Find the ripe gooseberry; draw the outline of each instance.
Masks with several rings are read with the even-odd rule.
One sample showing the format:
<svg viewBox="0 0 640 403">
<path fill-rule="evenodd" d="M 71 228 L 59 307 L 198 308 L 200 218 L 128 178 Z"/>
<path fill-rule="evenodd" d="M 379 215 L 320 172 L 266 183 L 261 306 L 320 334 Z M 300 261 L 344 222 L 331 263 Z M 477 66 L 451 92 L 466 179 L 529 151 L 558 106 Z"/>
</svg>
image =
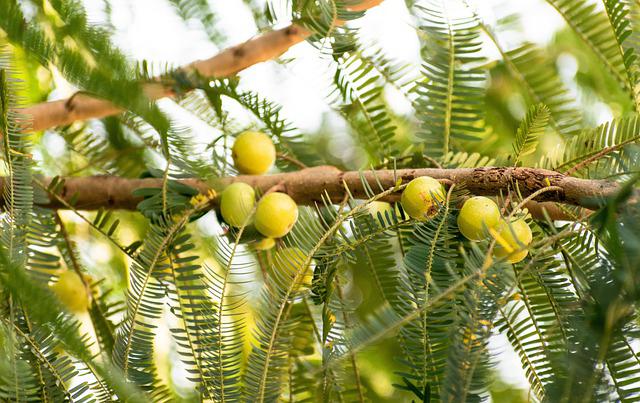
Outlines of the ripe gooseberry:
<svg viewBox="0 0 640 403">
<path fill-rule="evenodd" d="M 500 221 L 500 212 L 498 206 L 490 198 L 479 196 L 469 198 L 465 201 L 459 213 L 457 220 L 458 227 L 463 236 L 472 241 L 479 241 L 487 238 L 489 234 L 488 230 L 495 227 Z"/>
<path fill-rule="evenodd" d="M 255 204 L 255 191 L 250 185 L 240 182 L 236 182 L 226 187 L 222 193 L 220 203 L 220 211 L 223 218 L 228 224 L 234 227 L 240 227 L 249 223 L 248 219 L 252 211 Z"/>
<path fill-rule="evenodd" d="M 57 282 L 50 286 L 51 288 L 58 298 L 67 309 L 72 312 L 78 313 L 87 311 L 89 304 L 89 300 L 85 286 L 79 275 L 75 271 L 67 270 L 60 274 Z"/>
<path fill-rule="evenodd" d="M 309 263 L 305 268 L 303 266 L 306 260 L 306 254 L 300 249 L 296 247 L 290 247 L 276 251 L 274 255 L 274 262 L 273 269 L 276 273 L 273 273 L 276 284 L 283 288 L 287 288 L 296 279 L 296 275 L 300 272 L 296 284 L 293 284 L 292 290 L 298 290 L 300 286 L 307 287 L 311 286 L 313 274 Z"/>
<path fill-rule="evenodd" d="M 292 229 L 298 218 L 298 208 L 294 200 L 288 194 L 277 192 L 273 192 L 262 197 L 257 204 L 255 218 L 255 227 L 262 235 L 272 238 L 280 238 L 286 235 Z"/>
<path fill-rule="evenodd" d="M 268 171 L 276 160 L 276 150 L 271 138 L 262 132 L 250 131 L 246 131 L 239 135 L 236 139 L 232 149 L 232 155 L 235 167 L 242 173 L 256 175 L 262 174 Z"/>
<path fill-rule="evenodd" d="M 494 256 L 498 258 L 506 258 L 511 263 L 516 263 L 522 261 L 528 254 L 528 250 L 524 249 L 532 242 L 532 231 L 524 219 L 521 218 L 508 223 L 503 219 L 492 232 L 496 240 L 494 251 Z"/>
<path fill-rule="evenodd" d="M 436 214 L 438 207 L 438 203 L 443 201 L 445 197 L 444 188 L 435 178 L 424 176 L 413 179 L 404 190 L 401 197 L 401 203 L 404 210 L 411 218 L 418 220 L 427 220 Z"/>
</svg>

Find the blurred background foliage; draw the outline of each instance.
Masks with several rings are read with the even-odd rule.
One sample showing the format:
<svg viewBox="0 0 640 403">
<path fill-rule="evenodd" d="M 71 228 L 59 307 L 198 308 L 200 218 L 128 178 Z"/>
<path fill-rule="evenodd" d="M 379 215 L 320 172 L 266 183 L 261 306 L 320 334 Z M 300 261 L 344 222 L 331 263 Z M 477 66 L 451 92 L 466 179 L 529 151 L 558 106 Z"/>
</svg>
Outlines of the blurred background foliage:
<svg viewBox="0 0 640 403">
<path fill-rule="evenodd" d="M 308 50 L 314 46 L 329 54 L 326 43 L 303 44 L 304 49 L 285 54 L 276 65 L 258 66 L 258 73 L 241 72 L 238 87 L 228 83 L 222 116 L 208 116 L 197 109 L 203 94 L 187 95 L 176 101 L 161 101 L 162 109 L 181 123 L 192 128 L 181 136 L 185 150 L 197 150 L 193 155 L 183 155 L 185 164 L 216 167 L 203 175 L 212 177 L 235 173 L 229 163 L 227 137 L 249 128 L 263 128 L 264 122 L 247 111 L 241 91 L 252 90 L 254 81 L 273 81 L 275 87 L 297 75 L 300 70 L 319 63 L 324 71 L 315 86 L 285 90 L 281 120 L 291 127 L 286 136 L 301 136 L 303 145 L 291 145 L 308 151 L 295 153 L 302 162 L 313 166 L 318 160 L 348 170 L 394 165 L 376 155 L 381 146 L 366 137 L 371 130 L 356 98 L 346 90 L 342 95 L 336 68 L 351 68 L 345 56 L 319 55 Z M 522 24 L 531 18 L 526 10 L 538 9 L 536 29 L 544 32 L 545 40 L 534 39 L 540 57 L 532 67 L 550 68 L 568 90 L 568 104 L 583 114 L 583 127 L 593 127 L 634 111 L 629 96 L 572 28 L 553 19 L 548 26 L 543 17 L 555 11 L 544 1 L 518 2 L 494 2 L 480 6 L 487 25 L 480 30 L 488 75 L 482 104 L 485 112 L 484 125 L 479 126 L 478 141 L 462 141 L 457 148 L 499 159 L 511 153 L 516 131 L 530 104 L 538 103 L 500 55 L 490 35 L 507 44 L 529 38 Z M 73 124 L 63 128 L 31 134 L 36 174 L 81 176 L 112 173 L 135 178 L 147 171 L 164 167 L 159 137 L 137 115 L 128 114 Z M 258 32 L 286 23 L 291 16 L 288 2 L 251 0 L 226 2 L 155 0 L 164 11 L 156 25 L 159 30 L 167 14 L 182 18 L 186 32 L 196 32 L 200 41 L 209 41 L 209 51 L 237 43 L 237 33 L 224 30 L 236 21 L 244 19 Z M 369 38 L 359 38 L 353 53 L 373 61 L 392 77 L 382 88 L 378 102 L 388 113 L 397 155 L 419 156 L 424 151 L 415 137 L 421 126 L 412 106 L 418 97 L 415 83 L 426 79 L 420 75 L 419 54 L 401 61 L 376 59 L 394 46 L 403 47 L 403 43 L 368 43 Z M 127 290 L 129 258 L 101 234 L 70 211 L 59 212 L 77 249 L 82 266 L 92 278 L 103 279 L 102 288 L 112 290 L 108 298 L 110 302 L 123 301 Z M 75 90 L 52 61 L 44 61 L 16 41 L 8 41 L 0 29 L 0 42 L 9 45 L 15 76 L 25 83 L 18 89 L 24 105 L 71 95 Z M 412 395 L 393 386 L 404 366 L 396 359 L 403 354 L 395 338 L 388 338 L 357 355 L 362 382 L 372 402 L 409 400 Z M 112 75 L 114 65 L 101 64 L 99 49 L 83 43 L 82 25 L 62 21 L 58 8 L 65 1 L 20 0 L 24 13 L 45 32 L 51 41 L 92 54 L 98 69 Z M 507 341 L 494 339 L 491 346 L 508 357 L 503 364 L 490 368 L 494 381 L 490 393 L 494 402 L 529 402 L 525 375 Z M 384 301 L 366 267 L 370 265 L 365 254 L 358 254 L 342 268 L 345 277 L 353 280 L 345 292 L 360 321 L 374 312 Z M 166 325 L 157 329 L 156 356 L 159 377 L 184 401 L 198 401 L 190 383 L 185 381 L 186 374 Z M 123 1 L 85 0 L 93 24 L 100 25 L 100 35 L 115 35 L 119 44 L 126 44 L 129 37 L 120 35 L 113 22 L 116 17 L 133 26 L 142 18 L 155 19 L 153 10 L 142 16 L 121 17 L 134 11 Z M 218 222 L 213 211 L 188 226 L 202 264 L 221 271 L 221 262 L 215 258 L 225 229 Z M 248 293 L 243 353 L 248 354 L 263 275 L 257 270 L 248 274 L 248 282 L 238 287 Z M 140 213 L 118 212 L 120 223 L 117 234 L 119 245 L 131 245 L 145 237 L 150 225 Z M 558 154 L 565 137 L 549 127 L 534 152 L 523 157 L 522 166 L 537 166 L 543 157 Z M 393 6 L 353 22 L 354 26 L 370 27 L 385 21 L 384 10 L 400 10 L 388 15 L 389 26 L 408 15 L 405 7 L 413 7 L 412 1 L 385 0 Z M 135 72 L 125 72 L 136 78 L 167 72 L 169 65 L 140 59 Z M 84 331 L 92 332 L 88 315 L 81 316 Z M 326 107 L 318 111 L 314 109 L 318 98 L 325 101 Z M 318 90 L 312 101 L 303 93 Z M 417 21 L 405 18 L 404 25 L 415 26 Z M 321 115 L 308 123 L 303 115 Z M 422 43 L 420 31 L 415 31 L 415 41 Z M 168 54 L 157 53 L 157 59 L 169 59 Z M 504 380 L 510 370 L 520 374 Z M 162 313 L 169 324 L 173 320 L 167 312 Z M 129 57 L 135 60 L 139 57 L 129 49 Z M 300 120 L 305 129 L 294 129 Z M 281 170 L 293 169 L 284 162 Z M 63 259 L 58 270 L 68 266 Z M 97 213 L 85 215 L 92 221 Z M 319 360 L 317 353 L 310 360 Z"/>
</svg>

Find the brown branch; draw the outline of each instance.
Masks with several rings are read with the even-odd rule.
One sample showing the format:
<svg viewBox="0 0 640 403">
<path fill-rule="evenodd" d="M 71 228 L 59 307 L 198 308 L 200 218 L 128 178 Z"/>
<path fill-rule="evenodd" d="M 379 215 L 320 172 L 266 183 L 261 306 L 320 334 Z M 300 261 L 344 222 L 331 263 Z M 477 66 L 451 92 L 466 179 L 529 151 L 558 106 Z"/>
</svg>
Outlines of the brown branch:
<svg viewBox="0 0 640 403">
<path fill-rule="evenodd" d="M 398 181 L 406 183 L 419 176 L 431 176 L 443 182 L 465 187 L 471 194 L 493 196 L 517 186 L 522 197 L 527 197 L 544 188 L 557 187 L 554 191 L 547 191 L 537 196 L 535 202 L 526 205 L 536 217 L 543 217 L 542 209 L 546 210 L 552 219 L 571 219 L 556 203 L 578 206 L 592 210 L 602 205 L 602 198 L 615 194 L 620 187 L 612 181 L 581 179 L 542 169 L 505 167 L 493 167 L 448 169 L 430 168 L 368 171 L 364 172 L 350 171 L 344 172 L 332 166 L 320 166 L 293 172 L 259 176 L 244 175 L 224 178 L 211 185 L 196 179 L 187 179 L 182 182 L 204 193 L 212 188 L 219 189 L 233 182 L 243 182 L 249 184 L 262 194 L 277 185 L 279 190 L 288 194 L 300 205 L 312 205 L 321 201 L 324 194 L 333 202 L 338 203 L 346 196 L 345 184 L 355 198 L 368 199 L 368 186 L 378 193 L 394 187 Z M 91 177 L 66 177 L 58 196 L 63 202 L 54 197 L 39 205 L 46 208 L 63 209 L 71 202 L 77 210 L 94 210 L 100 208 L 134 210 L 141 199 L 132 195 L 134 189 L 162 187 L 162 179 L 149 178 L 141 179 L 131 179 L 112 176 L 95 176 Z M 399 193 L 385 197 L 386 201 L 398 201 Z M 0 178 L 4 186 L 4 179 Z"/>
<path fill-rule="evenodd" d="M 222 78 L 232 76 L 253 65 L 279 57 L 291 47 L 303 41 L 311 35 L 310 31 L 300 25 L 292 24 L 287 27 L 262 34 L 243 43 L 226 49 L 211 58 L 196 61 L 182 68 L 185 73 L 198 72 L 201 76 Z M 31 116 L 32 122 L 28 131 L 39 131 L 58 126 L 70 124 L 76 121 L 94 118 L 100 118 L 121 113 L 123 109 L 105 100 L 96 98 L 83 93 L 78 93 L 68 99 L 54 101 L 37 104 L 20 110 L 23 114 Z M 173 96 L 172 88 L 156 83 L 150 83 L 144 85 L 144 91 L 148 98 L 152 100 Z M 349 8 L 353 11 L 364 11 L 381 3 L 383 0 L 354 0 Z"/>
</svg>

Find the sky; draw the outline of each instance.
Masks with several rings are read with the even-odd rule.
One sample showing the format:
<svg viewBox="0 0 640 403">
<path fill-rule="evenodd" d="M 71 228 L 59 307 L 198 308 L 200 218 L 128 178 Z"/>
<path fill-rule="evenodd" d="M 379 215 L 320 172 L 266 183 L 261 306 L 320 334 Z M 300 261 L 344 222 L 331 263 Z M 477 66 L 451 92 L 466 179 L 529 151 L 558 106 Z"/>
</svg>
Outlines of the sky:
<svg viewBox="0 0 640 403">
<path fill-rule="evenodd" d="M 115 28 L 115 41 L 122 50 L 134 60 L 146 60 L 158 66 L 168 63 L 175 67 L 215 55 L 220 49 L 212 44 L 196 22 L 186 24 L 174 13 L 167 0 L 113 0 L 112 23 Z M 302 43 L 291 49 L 283 57 L 294 61 L 284 66 L 269 62 L 254 66 L 241 73 L 243 85 L 282 105 L 283 115 L 302 131 L 315 131 L 321 125 L 323 114 L 331 111 L 327 99 L 331 73 L 327 61 L 309 43 Z M 371 10 L 358 23 L 362 37 L 375 41 L 383 48 L 388 56 L 403 62 L 419 65 L 419 46 L 412 20 L 402 0 L 385 0 L 383 4 Z M 520 0 L 516 2 L 507 2 L 503 0 L 475 1 L 483 18 L 490 23 L 501 15 L 517 11 L 527 16 L 523 21 L 525 34 L 529 40 L 542 43 L 550 40 L 562 21 L 550 8 L 535 0 Z M 211 2 L 218 15 L 219 30 L 227 36 L 224 46 L 240 43 L 259 34 L 250 12 L 240 0 L 212 1 Z M 518 358 L 503 336 L 492 339 L 491 349 L 502 352 L 497 367 L 504 381 L 526 387 L 527 383 Z M 170 101 L 164 100 L 161 105 L 179 115 L 204 142 L 211 139 L 211 129 L 183 112 L 179 112 Z M 95 24 L 106 24 L 103 0 L 84 0 L 91 20 Z M 402 113 L 410 110 L 404 99 L 390 95 L 390 103 Z M 59 88 L 52 97 L 62 98 L 72 94 L 75 90 L 59 81 Z M 276 28 L 287 25 L 286 16 L 283 12 Z M 497 55 L 495 50 L 488 49 L 489 54 Z"/>
<path fill-rule="evenodd" d="M 217 53 L 218 49 L 212 44 L 196 22 L 186 25 L 173 11 L 169 2 L 165 0 L 112 0 L 112 23 L 115 28 L 115 41 L 123 51 L 135 60 L 144 60 L 161 66 L 167 63 L 173 66 L 184 65 L 198 59 L 205 59 Z M 330 79 L 330 73 L 326 62 L 310 44 L 304 43 L 291 48 L 283 57 L 296 59 L 283 68 L 273 63 L 262 63 L 241 73 L 243 84 L 283 106 L 284 115 L 303 131 L 313 131 L 320 125 L 323 112 L 329 112 L 326 80 Z M 388 56 L 403 62 L 419 63 L 419 44 L 415 33 L 414 24 L 402 0 L 386 0 L 379 6 L 371 10 L 358 23 L 361 37 L 377 42 L 385 51 Z M 529 16 L 524 21 L 524 29 L 528 38 L 537 42 L 544 42 L 550 40 L 556 27 L 562 24 L 561 19 L 547 6 L 541 6 L 539 1 L 529 0 L 519 0 L 515 8 L 513 3 L 502 0 L 475 1 L 482 15 L 489 23 L 496 19 L 495 9 L 499 9 L 501 14 L 518 11 Z M 210 2 L 218 16 L 219 30 L 226 35 L 225 47 L 243 42 L 259 34 L 249 11 L 240 0 L 226 0 Z M 90 20 L 97 23 L 105 23 L 103 0 L 85 0 Z M 289 21 L 283 11 L 276 28 L 288 25 Z M 539 21 L 545 21 L 543 30 Z M 306 91 L 299 91 L 303 86 Z"/>
</svg>

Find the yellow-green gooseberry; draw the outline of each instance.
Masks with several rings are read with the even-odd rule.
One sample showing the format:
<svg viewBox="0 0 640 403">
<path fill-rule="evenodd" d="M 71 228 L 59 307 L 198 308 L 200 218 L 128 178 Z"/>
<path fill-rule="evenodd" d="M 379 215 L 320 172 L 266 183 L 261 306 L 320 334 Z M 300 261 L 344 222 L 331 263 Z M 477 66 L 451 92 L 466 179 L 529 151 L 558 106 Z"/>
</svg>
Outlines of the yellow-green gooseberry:
<svg viewBox="0 0 640 403">
<path fill-rule="evenodd" d="M 273 269 L 276 273 L 272 274 L 278 286 L 285 288 L 289 287 L 298 275 L 296 284 L 293 285 L 292 290 L 298 290 L 301 286 L 310 288 L 313 277 L 313 273 L 311 269 L 310 262 L 304 268 L 303 266 L 307 260 L 306 254 L 300 249 L 296 247 L 289 247 L 278 250 L 274 253 L 273 260 Z"/>
<path fill-rule="evenodd" d="M 68 270 L 61 273 L 58 278 L 58 281 L 51 286 L 52 291 L 56 294 L 57 297 L 68 310 L 75 313 L 79 313 L 87 311 L 89 304 L 89 299 L 87 291 L 81 278 L 75 271 Z"/>
<path fill-rule="evenodd" d="M 496 238 L 496 243 L 494 249 L 494 256 L 497 258 L 505 258 L 511 263 L 516 263 L 522 261 L 528 254 L 527 246 L 531 243 L 533 238 L 531 229 L 523 218 L 519 218 L 509 223 L 504 220 L 500 221 L 496 228 L 491 230 L 492 235 Z"/>
<path fill-rule="evenodd" d="M 275 240 L 272 238 L 268 238 L 268 237 L 260 240 L 254 243 L 254 249 L 263 251 L 266 250 L 272 249 L 275 245 Z"/>
<path fill-rule="evenodd" d="M 264 133 L 253 131 L 246 131 L 239 135 L 236 139 L 232 149 L 232 155 L 235 166 L 240 173 L 255 175 L 264 174 L 271 168 L 275 161 L 276 157 L 276 150 L 271 138 Z"/>
<path fill-rule="evenodd" d="M 254 224 L 258 232 L 267 237 L 274 238 L 280 238 L 286 235 L 292 229 L 298 218 L 298 208 L 294 200 L 285 193 L 273 192 L 262 197 L 257 204 Z"/>
<path fill-rule="evenodd" d="M 480 196 L 476 196 L 470 198 L 465 201 L 459 213 L 457 220 L 458 227 L 463 236 L 472 241 L 479 241 L 485 239 L 489 236 L 489 229 L 497 226 L 500 221 L 500 212 L 498 207 L 494 201 L 486 197 Z"/>
<path fill-rule="evenodd" d="M 377 218 L 379 212 L 383 219 L 384 219 L 386 212 L 388 215 L 392 215 L 393 209 L 392 205 L 387 202 L 378 201 L 374 201 L 369 203 L 368 208 L 369 214 L 375 218 Z"/>
<path fill-rule="evenodd" d="M 234 227 L 240 227 L 249 224 L 249 218 L 255 204 L 255 191 L 250 185 L 240 182 L 236 182 L 226 187 L 221 195 L 220 206 L 220 211 L 223 218 L 228 224 Z"/>
<path fill-rule="evenodd" d="M 445 198 L 445 194 L 443 186 L 436 179 L 426 176 L 413 179 L 407 186 L 402 193 L 401 198 L 401 203 L 404 210 L 411 218 L 418 220 L 428 220 L 436 214 L 438 207 L 438 203 L 442 202 Z"/>
</svg>

